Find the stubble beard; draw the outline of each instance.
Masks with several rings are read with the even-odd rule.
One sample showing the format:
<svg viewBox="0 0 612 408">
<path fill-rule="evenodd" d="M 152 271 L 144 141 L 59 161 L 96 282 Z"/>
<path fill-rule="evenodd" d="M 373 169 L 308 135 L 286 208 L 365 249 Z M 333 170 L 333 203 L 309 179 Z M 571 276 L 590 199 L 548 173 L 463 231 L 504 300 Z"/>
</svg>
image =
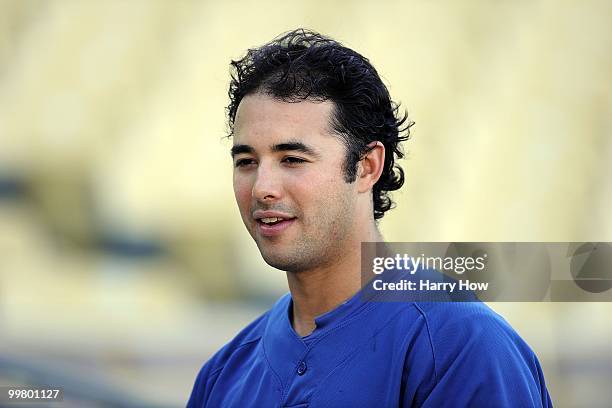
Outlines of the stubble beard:
<svg viewBox="0 0 612 408">
<path fill-rule="evenodd" d="M 352 231 L 351 226 L 353 222 L 353 207 L 344 197 L 338 197 L 335 208 L 335 213 L 326 212 L 324 217 L 319 214 L 315 222 L 298 219 L 297 222 L 307 222 L 303 226 L 302 233 L 292 242 L 285 244 L 283 248 L 273 248 L 274 243 L 265 243 L 266 238 L 255 239 L 263 259 L 269 265 L 280 270 L 293 273 L 299 273 L 336 263 L 343 257 L 347 249 L 345 243 Z"/>
</svg>

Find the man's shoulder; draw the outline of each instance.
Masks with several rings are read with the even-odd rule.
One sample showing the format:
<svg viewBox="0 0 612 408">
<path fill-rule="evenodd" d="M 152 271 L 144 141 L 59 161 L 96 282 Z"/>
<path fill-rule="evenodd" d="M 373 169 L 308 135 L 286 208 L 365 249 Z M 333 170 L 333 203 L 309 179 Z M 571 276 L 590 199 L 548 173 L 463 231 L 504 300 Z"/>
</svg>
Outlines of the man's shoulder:
<svg viewBox="0 0 612 408">
<path fill-rule="evenodd" d="M 266 330 L 271 314 L 286 306 L 288 299 L 288 295 L 284 295 L 268 310 L 256 318 L 250 323 L 238 332 L 238 334 L 215 353 L 208 363 L 214 365 L 214 369 L 223 367 L 228 358 L 238 350 L 258 342 L 263 336 Z"/>
<path fill-rule="evenodd" d="M 286 310 L 286 306 L 288 302 L 289 295 L 284 295 L 276 301 L 272 307 L 256 318 L 239 332 L 228 344 L 232 344 L 236 348 L 258 340 L 263 336 L 271 316 L 283 309 Z"/>
<path fill-rule="evenodd" d="M 219 350 L 203 365 L 198 374 L 188 404 L 189 407 L 201 406 L 205 405 L 211 390 L 223 369 L 233 357 L 239 356 L 243 352 L 247 354 L 251 352 L 247 349 L 258 344 L 266 331 L 271 314 L 276 313 L 286 305 L 288 301 L 287 296 L 282 296 L 272 308 L 259 316 L 244 328 L 231 340 L 227 343 Z"/>
<path fill-rule="evenodd" d="M 438 338 L 451 332 L 456 339 L 466 339 L 476 336 L 487 338 L 498 337 L 510 337 L 514 339 L 520 339 L 517 333 L 505 319 L 494 311 L 488 306 L 481 302 L 427 302 L 419 303 L 415 302 L 414 306 L 427 322 L 428 329 L 433 339 L 438 340 L 445 340 Z"/>
<path fill-rule="evenodd" d="M 418 310 L 426 322 L 428 332 L 433 346 L 442 351 L 454 347 L 464 347 L 469 344 L 491 343 L 486 347 L 514 347 L 519 346 L 527 351 L 528 347 L 518 334 L 506 320 L 482 302 L 425 302 L 423 303 L 414 303 L 414 307 Z"/>
<path fill-rule="evenodd" d="M 427 303 L 414 303 L 414 307 L 419 310 L 425 324 L 429 342 L 435 387 L 428 397 L 433 405 L 443 405 L 448 395 L 454 395 L 457 405 L 490 406 L 491 401 L 497 401 L 499 406 L 551 406 L 550 398 L 546 389 L 543 372 L 536 355 L 506 320 L 482 302 L 431 302 Z"/>
<path fill-rule="evenodd" d="M 520 361 L 531 369 L 538 368 L 533 364 L 536 359 L 534 352 L 505 319 L 482 302 L 431 302 L 429 303 L 415 303 L 415 307 L 419 310 L 425 320 L 434 357 L 438 369 L 443 369 L 460 357 L 463 361 L 479 362 L 483 364 L 503 364 L 512 361 L 516 362 Z"/>
</svg>

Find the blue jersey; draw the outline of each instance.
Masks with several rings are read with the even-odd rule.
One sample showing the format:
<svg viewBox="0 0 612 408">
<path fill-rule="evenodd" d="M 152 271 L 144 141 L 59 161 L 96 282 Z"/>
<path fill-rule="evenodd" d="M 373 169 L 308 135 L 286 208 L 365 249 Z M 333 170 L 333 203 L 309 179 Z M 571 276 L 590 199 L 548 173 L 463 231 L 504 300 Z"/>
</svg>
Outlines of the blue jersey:
<svg viewBox="0 0 612 408">
<path fill-rule="evenodd" d="M 288 293 L 276 303 L 273 308 L 250 324 L 206 363 L 197 376 L 187 407 L 495 407 L 552 407 L 541 368 L 534 353 L 505 320 L 481 302 L 365 302 L 357 295 L 335 309 L 317 318 L 315 331 L 305 337 L 298 336 L 290 324 L 291 297 Z"/>
</svg>

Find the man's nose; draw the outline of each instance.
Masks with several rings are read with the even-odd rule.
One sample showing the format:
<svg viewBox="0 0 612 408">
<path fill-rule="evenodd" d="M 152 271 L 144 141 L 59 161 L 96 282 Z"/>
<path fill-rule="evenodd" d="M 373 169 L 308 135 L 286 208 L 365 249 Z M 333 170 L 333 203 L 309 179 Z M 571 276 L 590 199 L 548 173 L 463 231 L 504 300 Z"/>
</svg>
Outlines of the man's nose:
<svg viewBox="0 0 612 408">
<path fill-rule="evenodd" d="M 279 177 L 280 177 L 270 164 L 261 163 L 257 170 L 256 179 L 252 191 L 252 196 L 257 200 L 261 202 L 266 202 L 273 201 L 280 198 L 281 190 Z"/>
</svg>

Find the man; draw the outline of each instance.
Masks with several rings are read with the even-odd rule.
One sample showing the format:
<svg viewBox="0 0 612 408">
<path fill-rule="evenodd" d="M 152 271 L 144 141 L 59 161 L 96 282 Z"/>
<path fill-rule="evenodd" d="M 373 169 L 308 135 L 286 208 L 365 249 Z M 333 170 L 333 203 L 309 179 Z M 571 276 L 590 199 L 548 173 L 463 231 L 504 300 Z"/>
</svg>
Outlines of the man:
<svg viewBox="0 0 612 408">
<path fill-rule="evenodd" d="M 481 303 L 369 302 L 360 299 L 360 243 L 383 241 L 376 222 L 393 206 L 387 192 L 400 189 L 405 176 L 395 160 L 402 157 L 399 143 L 408 138 L 411 122 L 401 114 L 369 60 L 335 41 L 311 31 L 297 29 L 247 53 L 243 59 L 231 62 L 234 70 L 230 86 L 229 125 L 233 139 L 234 193 L 243 221 L 267 264 L 286 272 L 290 293 L 281 298 L 272 309 L 251 323 L 206 363 L 197 377 L 188 407 L 404 407 L 415 406 L 526 407 L 551 405 L 539 363 L 534 354 L 505 321 Z"/>
</svg>

